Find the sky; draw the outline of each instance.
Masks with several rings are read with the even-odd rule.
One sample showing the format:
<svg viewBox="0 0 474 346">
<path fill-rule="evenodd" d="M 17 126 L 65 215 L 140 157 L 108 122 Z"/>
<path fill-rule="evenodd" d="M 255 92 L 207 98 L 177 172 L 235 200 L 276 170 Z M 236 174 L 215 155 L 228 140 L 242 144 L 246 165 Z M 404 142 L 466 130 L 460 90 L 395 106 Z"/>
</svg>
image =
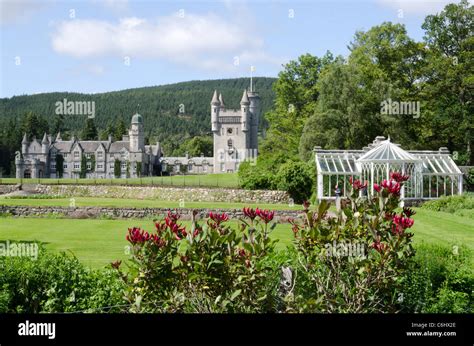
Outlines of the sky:
<svg viewBox="0 0 474 346">
<path fill-rule="evenodd" d="M 449 1 L 443 0 L 257 0 L 252 1 L 236 0 L 186 0 L 74 0 L 70 1 L 40 0 L 0 0 L 0 97 L 58 91 L 95 93 L 194 80 L 249 77 L 251 68 L 254 76 L 276 77 L 284 64 L 307 53 L 321 57 L 328 49 L 335 55 L 348 56 L 348 46 L 357 30 L 365 30 L 387 21 L 405 24 L 409 35 L 419 41 L 424 36 L 421 26 L 426 15 L 438 13 Z"/>
</svg>

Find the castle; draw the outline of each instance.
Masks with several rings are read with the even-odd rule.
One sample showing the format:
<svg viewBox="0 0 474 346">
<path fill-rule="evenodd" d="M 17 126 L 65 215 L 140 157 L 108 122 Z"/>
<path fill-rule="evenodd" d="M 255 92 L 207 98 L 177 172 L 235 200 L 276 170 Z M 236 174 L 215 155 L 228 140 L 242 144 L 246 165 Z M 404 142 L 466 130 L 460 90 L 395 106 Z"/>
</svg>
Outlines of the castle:
<svg viewBox="0 0 474 346">
<path fill-rule="evenodd" d="M 159 142 L 154 145 L 145 145 L 143 118 L 139 113 L 133 115 L 128 135 L 124 135 L 122 140 L 115 141 L 109 136 L 108 140 L 97 140 L 87 141 L 79 140 L 73 136 L 70 140 L 62 140 L 60 132 L 54 137 L 45 133 L 41 142 L 34 137 L 30 142 L 25 133 L 21 145 L 21 153 L 17 151 L 15 161 L 17 178 L 78 178 L 82 176 L 89 178 L 121 178 L 159 175 L 165 172 L 211 173 L 234 172 L 238 170 L 240 163 L 246 160 L 255 160 L 258 152 L 258 128 L 260 113 L 260 97 L 250 86 L 250 91 L 244 90 L 239 110 L 226 109 L 222 95 L 214 91 L 211 103 L 211 128 L 213 135 L 213 157 L 165 157 Z"/>
</svg>

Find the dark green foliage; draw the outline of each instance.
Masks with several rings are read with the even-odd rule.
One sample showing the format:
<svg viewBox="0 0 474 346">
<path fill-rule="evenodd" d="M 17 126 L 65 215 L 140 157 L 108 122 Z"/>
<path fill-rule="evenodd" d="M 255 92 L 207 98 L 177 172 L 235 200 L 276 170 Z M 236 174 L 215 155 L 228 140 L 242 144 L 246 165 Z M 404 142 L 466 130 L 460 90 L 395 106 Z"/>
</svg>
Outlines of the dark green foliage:
<svg viewBox="0 0 474 346">
<path fill-rule="evenodd" d="M 474 219 L 474 193 L 467 193 L 462 195 L 445 196 L 440 198 L 436 200 L 425 202 L 422 207 L 422 208 L 431 210 L 451 213 L 462 216 L 470 217 Z"/>
<path fill-rule="evenodd" d="M 36 313 L 45 312 L 73 312 L 77 311 L 102 312 L 114 312 L 121 311 L 121 307 L 112 307 L 124 304 L 123 297 L 123 284 L 115 271 L 108 269 L 94 271 L 86 268 L 74 257 L 64 254 L 52 254 L 41 250 L 37 260 L 27 257 L 0 257 L 0 312 Z"/>
<path fill-rule="evenodd" d="M 81 139 L 84 140 L 97 140 L 98 138 L 98 134 L 97 129 L 95 125 L 94 120 L 93 118 L 87 118 L 86 120 L 84 130 L 83 128 Z"/>
<path fill-rule="evenodd" d="M 85 155 L 83 154 L 82 153 L 81 160 L 80 171 L 80 175 L 79 175 L 81 179 L 85 178 L 86 177 L 87 167 L 87 159 Z"/>
<path fill-rule="evenodd" d="M 114 164 L 114 174 L 115 178 L 120 178 L 121 174 L 121 161 L 119 159 L 115 159 Z"/>
<path fill-rule="evenodd" d="M 472 289 L 474 285 L 474 274 L 472 270 L 472 255 L 468 248 L 455 246 L 451 248 L 445 246 L 429 245 L 424 244 L 416 247 L 416 255 L 413 262 L 404 275 L 401 287 L 398 291 L 399 304 L 401 312 L 420 313 L 472 313 L 474 309 L 474 297 Z"/>
<path fill-rule="evenodd" d="M 61 154 L 57 154 L 55 159 L 56 163 L 56 173 L 58 178 L 62 178 L 63 176 L 64 168 L 63 164 L 64 162 L 64 158 Z"/>
<path fill-rule="evenodd" d="M 275 178 L 276 180 L 276 186 L 278 190 L 287 191 L 296 203 L 301 203 L 310 198 L 314 185 L 315 177 L 314 164 L 308 163 L 289 161 L 281 166 Z"/>
</svg>

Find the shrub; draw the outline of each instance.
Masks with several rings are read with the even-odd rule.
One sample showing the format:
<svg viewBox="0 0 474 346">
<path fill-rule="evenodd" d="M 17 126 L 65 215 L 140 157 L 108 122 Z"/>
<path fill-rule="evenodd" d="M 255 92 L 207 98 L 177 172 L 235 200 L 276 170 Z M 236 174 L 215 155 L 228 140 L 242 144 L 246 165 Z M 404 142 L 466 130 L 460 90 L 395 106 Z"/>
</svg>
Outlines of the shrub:
<svg viewBox="0 0 474 346">
<path fill-rule="evenodd" d="M 417 253 L 412 263 L 405 273 L 398 294 L 400 298 L 399 304 L 401 312 L 422 313 L 472 313 L 474 300 L 472 288 L 474 284 L 474 276 L 472 270 L 472 255 L 470 250 L 465 246 L 449 248 L 445 246 L 421 244 L 417 248 Z"/>
<path fill-rule="evenodd" d="M 276 187 L 280 190 L 287 191 L 292 198 L 298 203 L 301 203 L 306 200 L 309 199 L 312 193 L 314 184 L 314 173 L 311 172 L 312 167 L 306 163 L 290 161 L 281 166 L 276 176 Z"/>
<path fill-rule="evenodd" d="M 91 270 L 85 267 L 74 257 L 63 253 L 59 254 L 51 254 L 41 249 L 37 260 L 27 257 L 0 257 L 0 287 L 4 287 L 0 291 L 0 312 L 38 313 L 43 312 L 61 312 L 84 311 L 104 312 L 103 307 L 123 305 L 123 284 L 116 272 L 111 269 L 96 271 Z M 120 308 L 105 309 L 105 311 L 120 311 Z"/>
<path fill-rule="evenodd" d="M 245 189 L 253 190 L 266 189 L 273 189 L 273 182 L 275 178 L 274 175 L 267 170 L 263 167 L 259 166 L 253 166 L 248 162 L 244 162 L 240 164 L 238 174 L 240 186 Z"/>
<path fill-rule="evenodd" d="M 132 249 L 132 265 L 128 273 L 120 272 L 128 286 L 127 298 L 132 307 L 130 311 L 153 312 L 262 312 L 274 305 L 274 285 L 269 279 L 268 273 L 276 271 L 266 257 L 274 252 L 274 242 L 269 236 L 275 224 L 271 222 L 275 213 L 264 210 L 255 210 L 245 208 L 244 212 L 246 216 L 236 230 L 226 225 L 228 217 L 225 213 L 219 214 L 211 213 L 202 225 L 195 220 L 195 213 L 191 229 L 187 229 L 179 223 L 179 214 L 170 212 L 163 220 L 155 221 L 155 233 L 150 233 L 138 228 L 130 228 L 127 237 Z"/>
<path fill-rule="evenodd" d="M 474 210 L 474 194 L 470 193 L 467 193 L 462 195 L 445 196 L 436 200 L 425 202 L 422 207 L 422 208 L 435 211 L 439 211 L 451 213 L 455 213 L 459 210 Z"/>
<path fill-rule="evenodd" d="M 404 181 L 409 178 L 393 172 L 390 180 L 374 185 L 377 195 L 370 199 L 358 197 L 360 190 L 367 185 L 357 180 L 352 182 L 351 205 L 339 213 L 335 218 L 328 216 L 329 203 L 322 201 L 315 213 L 309 211 L 309 203 L 306 203 L 305 218 L 303 225 L 292 220 L 297 254 L 297 262 L 298 280 L 296 281 L 295 294 L 289 305 L 289 309 L 304 312 L 390 312 L 396 310 L 393 294 L 394 289 L 398 286 L 402 275 L 414 253 L 411 244 L 412 234 L 406 231 L 414 224 L 410 217 L 415 213 L 406 207 L 399 213 L 394 213 L 399 204 L 400 189 Z"/>
</svg>

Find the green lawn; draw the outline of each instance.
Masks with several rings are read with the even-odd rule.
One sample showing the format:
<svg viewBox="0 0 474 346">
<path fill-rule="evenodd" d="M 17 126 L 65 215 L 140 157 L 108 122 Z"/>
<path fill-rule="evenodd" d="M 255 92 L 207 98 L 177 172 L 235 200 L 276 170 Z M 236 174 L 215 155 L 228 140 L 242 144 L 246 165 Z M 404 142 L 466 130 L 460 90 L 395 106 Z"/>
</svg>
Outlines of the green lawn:
<svg viewBox="0 0 474 346">
<path fill-rule="evenodd" d="M 302 206 L 297 204 L 291 207 L 287 204 L 262 204 L 215 202 L 190 202 L 184 201 L 184 205 L 177 201 L 164 201 L 144 199 L 143 200 L 133 199 L 107 198 L 79 197 L 75 197 L 74 202 L 77 207 L 88 206 L 115 207 L 150 208 L 177 208 L 182 207 L 189 208 L 240 209 L 248 206 L 276 210 L 301 210 Z M 66 207 L 70 206 L 71 200 L 70 198 L 8 198 L 0 197 L 0 205 L 31 206 L 59 206 Z"/>
<path fill-rule="evenodd" d="M 126 259 L 125 248 L 127 244 L 125 237 L 128 227 L 137 226 L 152 231 L 154 226 L 150 220 L 113 220 L 79 219 L 22 218 L 5 217 L 0 219 L 0 240 L 30 241 L 35 240 L 45 243 L 46 248 L 53 251 L 61 251 L 70 250 L 84 263 L 93 267 L 100 267 L 117 259 Z M 413 228 L 415 245 L 423 242 L 432 244 L 465 245 L 474 251 L 474 227 L 472 220 L 458 216 L 441 212 L 426 211 L 418 208 L 415 217 L 415 224 Z M 289 224 L 279 224 L 273 232 L 273 237 L 279 239 L 278 249 L 283 249 L 291 243 L 292 233 Z"/>
<path fill-rule="evenodd" d="M 221 174 L 209 174 L 183 175 L 160 177 L 150 177 L 123 179 L 50 179 L 46 178 L 38 179 L 27 179 L 5 178 L 0 178 L 0 184 L 16 184 L 21 182 L 25 184 L 73 184 L 78 185 L 82 184 L 87 185 L 93 184 L 102 185 L 152 185 L 175 186 L 192 186 L 215 187 L 239 188 L 238 176 L 237 173 L 223 173 Z"/>
</svg>

